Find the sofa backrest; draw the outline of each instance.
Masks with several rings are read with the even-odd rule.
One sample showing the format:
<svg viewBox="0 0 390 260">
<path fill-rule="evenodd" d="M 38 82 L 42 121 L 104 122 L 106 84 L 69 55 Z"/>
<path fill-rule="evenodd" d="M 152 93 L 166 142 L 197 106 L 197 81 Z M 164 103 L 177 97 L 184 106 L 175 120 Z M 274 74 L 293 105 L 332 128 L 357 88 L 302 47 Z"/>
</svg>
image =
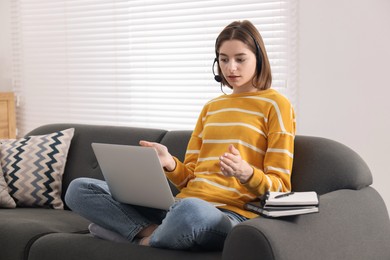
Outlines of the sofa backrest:
<svg viewBox="0 0 390 260">
<path fill-rule="evenodd" d="M 294 191 L 304 191 L 313 190 L 320 194 L 342 189 L 358 189 L 368 186 L 372 184 L 372 175 L 367 165 L 358 154 L 343 144 L 324 138 L 298 135 L 295 139 L 295 143 L 294 160 L 292 174 L 292 186 Z M 40 135 L 62 130 L 73 127 L 75 131 L 70 148 L 63 178 L 63 196 L 70 182 L 74 179 L 80 177 L 87 177 L 103 179 L 101 171 L 91 147 L 91 143 L 96 142 L 119 144 L 137 145 L 141 139 L 151 141 L 160 142 L 168 147 L 171 154 L 183 161 L 188 142 L 192 132 L 190 131 L 168 131 L 157 129 L 130 127 L 105 126 L 74 124 L 54 124 L 41 126 L 26 135 Z M 171 184 L 172 191 L 177 194 L 177 189 Z"/>
<path fill-rule="evenodd" d="M 352 189 L 357 190 L 372 184 L 372 176 L 370 170 L 365 162 L 358 154 L 348 147 L 338 142 L 326 138 L 297 135 L 295 139 L 294 160 L 292 174 L 292 186 L 294 191 L 315 191 L 319 194 L 324 194 L 333 191 L 343 189 Z M 188 143 L 191 135 L 191 131 L 171 131 L 166 133 L 161 142 L 168 147 L 169 151 L 183 161 L 186 148 L 184 144 Z"/>
<path fill-rule="evenodd" d="M 301 136 L 297 135 L 295 139 L 293 168 L 292 171 L 292 186 L 294 191 L 302 191 L 315 190 L 319 195 L 341 189 L 352 189 L 357 190 L 372 184 L 372 175 L 367 165 L 364 161 L 358 154 L 348 147 L 338 142 L 326 138 L 307 136 Z"/>
<path fill-rule="evenodd" d="M 105 126 L 73 124 L 53 124 L 49 125 L 45 125 L 35 129 L 26 135 L 42 135 L 70 128 L 75 128 L 75 132 L 71 144 L 67 159 L 65 170 L 63 177 L 62 190 L 62 199 L 70 182 L 74 179 L 80 177 L 87 177 L 99 179 L 103 179 L 101 171 L 94 154 L 91 145 L 94 142 L 118 144 L 138 145 L 140 139 L 149 141 L 160 142 L 167 131 L 164 130 L 129 127 Z"/>
<path fill-rule="evenodd" d="M 338 142 L 326 138 L 297 135 L 295 139 L 294 160 L 292 174 L 292 186 L 294 191 L 315 191 L 319 194 L 324 194 L 333 191 L 343 189 L 352 189 L 357 190 L 372 184 L 372 175 L 367 165 L 364 161 L 358 154 L 348 147 Z M 186 149 L 186 145 L 191 137 L 191 131 L 171 131 L 166 133 L 161 143 L 167 146 L 171 153 L 183 161 Z M 176 188 L 172 187 L 173 191 Z"/>
<path fill-rule="evenodd" d="M 191 137 L 192 131 L 187 131 L 181 130 L 183 131 L 170 131 L 166 133 L 161 142 L 163 145 L 167 146 L 168 149 L 171 154 L 177 157 L 180 161 L 184 161 L 185 154 L 190 137 Z M 175 196 L 178 192 L 177 188 L 173 185 L 173 184 L 169 183 L 171 187 L 171 190 Z"/>
</svg>

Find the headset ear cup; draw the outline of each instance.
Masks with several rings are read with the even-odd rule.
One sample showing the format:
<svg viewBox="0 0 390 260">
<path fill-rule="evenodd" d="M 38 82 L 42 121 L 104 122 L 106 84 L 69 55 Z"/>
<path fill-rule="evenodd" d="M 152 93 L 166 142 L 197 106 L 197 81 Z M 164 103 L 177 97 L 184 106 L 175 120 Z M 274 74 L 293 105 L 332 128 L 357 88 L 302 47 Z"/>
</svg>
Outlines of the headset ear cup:
<svg viewBox="0 0 390 260">
<path fill-rule="evenodd" d="M 261 51 L 259 47 L 257 46 L 258 51 L 257 64 L 257 74 L 259 79 L 262 71 L 262 61 L 263 59 Z"/>
<path fill-rule="evenodd" d="M 215 67 L 215 63 L 218 63 L 218 59 L 216 58 L 215 58 L 212 66 L 212 70 L 214 77 L 214 78 L 218 83 L 222 82 L 222 77 L 219 75 L 215 74 L 214 67 Z"/>
<path fill-rule="evenodd" d="M 261 73 L 262 69 L 262 64 L 260 59 L 257 65 L 257 78 L 260 78 Z"/>
</svg>

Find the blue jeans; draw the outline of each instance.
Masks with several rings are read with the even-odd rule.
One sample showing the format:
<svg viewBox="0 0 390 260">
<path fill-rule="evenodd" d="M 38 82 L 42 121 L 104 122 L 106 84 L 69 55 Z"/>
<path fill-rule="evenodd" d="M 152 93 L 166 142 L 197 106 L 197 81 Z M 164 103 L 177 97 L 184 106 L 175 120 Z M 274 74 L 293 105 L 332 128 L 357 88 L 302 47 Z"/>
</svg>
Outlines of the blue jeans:
<svg viewBox="0 0 390 260">
<path fill-rule="evenodd" d="M 88 178 L 81 178 L 73 180 L 68 188 L 65 198 L 66 203 L 72 210 L 94 223 L 102 227 L 115 232 L 132 241 L 139 232 L 146 227 L 152 224 L 158 224 L 159 226 L 154 232 L 150 239 L 150 246 L 161 248 L 201 250 L 199 249 L 214 250 L 219 250 L 223 248 L 224 240 L 231 229 L 240 222 L 247 220 L 247 218 L 233 212 L 227 210 L 219 209 L 207 202 L 196 198 L 187 198 L 175 203 L 168 211 L 120 203 L 113 199 L 110 193 L 106 182 L 100 180 Z"/>
</svg>

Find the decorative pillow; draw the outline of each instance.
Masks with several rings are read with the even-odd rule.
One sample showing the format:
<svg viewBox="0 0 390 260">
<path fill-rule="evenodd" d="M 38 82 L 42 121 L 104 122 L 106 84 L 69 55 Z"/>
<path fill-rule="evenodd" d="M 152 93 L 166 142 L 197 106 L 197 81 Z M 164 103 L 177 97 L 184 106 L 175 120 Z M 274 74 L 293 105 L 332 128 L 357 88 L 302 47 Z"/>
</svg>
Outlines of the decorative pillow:
<svg viewBox="0 0 390 260">
<path fill-rule="evenodd" d="M 72 128 L 50 134 L 37 136 L 31 136 L 15 140 L 5 140 L 1 141 L 0 150 L 0 161 L 2 169 L 4 173 L 4 177 L 8 185 L 8 192 L 15 201 L 17 206 L 34 207 L 45 207 L 57 209 L 63 209 L 63 201 L 61 200 L 62 182 L 62 178 L 69 148 L 74 132 L 74 128 Z"/>
<path fill-rule="evenodd" d="M 16 207 L 16 203 L 15 202 L 9 194 L 8 192 L 8 188 L 3 175 L 2 169 L 0 166 L 0 208 L 14 208 Z"/>
</svg>

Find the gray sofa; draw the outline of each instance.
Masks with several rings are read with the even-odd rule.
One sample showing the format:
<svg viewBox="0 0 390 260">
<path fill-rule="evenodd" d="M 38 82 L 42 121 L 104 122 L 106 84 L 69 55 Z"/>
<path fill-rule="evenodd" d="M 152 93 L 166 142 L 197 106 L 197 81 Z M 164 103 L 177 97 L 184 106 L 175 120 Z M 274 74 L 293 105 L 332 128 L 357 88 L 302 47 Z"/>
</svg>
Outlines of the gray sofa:
<svg viewBox="0 0 390 260">
<path fill-rule="evenodd" d="M 197 252 L 166 250 L 100 240 L 91 236 L 87 231 L 88 221 L 69 210 L 60 210 L 37 208 L 0 209 L 0 260 L 37 260 L 54 259 L 59 260 L 82 259 L 106 260 L 135 259 L 246 259 L 384 259 L 390 259 L 390 224 L 388 212 L 380 195 L 371 186 L 372 176 L 366 164 L 357 154 L 347 147 L 337 142 L 322 138 L 305 136 L 297 136 L 295 140 L 295 154 L 292 179 L 292 184 L 295 191 L 315 190 L 320 196 L 320 213 L 275 219 L 257 218 L 245 222 L 235 227 L 228 236 L 222 252 Z M 91 142 L 100 142 L 136 145 L 140 139 L 160 142 L 167 146 L 172 154 L 182 159 L 191 133 L 190 131 L 171 131 L 125 127 L 102 126 L 67 124 L 54 124 L 40 127 L 32 131 L 28 135 L 39 135 L 74 127 L 76 132 L 73 137 L 63 178 L 63 196 L 70 182 L 77 177 L 90 177 L 102 179 L 102 175 L 91 148 Z"/>
</svg>

